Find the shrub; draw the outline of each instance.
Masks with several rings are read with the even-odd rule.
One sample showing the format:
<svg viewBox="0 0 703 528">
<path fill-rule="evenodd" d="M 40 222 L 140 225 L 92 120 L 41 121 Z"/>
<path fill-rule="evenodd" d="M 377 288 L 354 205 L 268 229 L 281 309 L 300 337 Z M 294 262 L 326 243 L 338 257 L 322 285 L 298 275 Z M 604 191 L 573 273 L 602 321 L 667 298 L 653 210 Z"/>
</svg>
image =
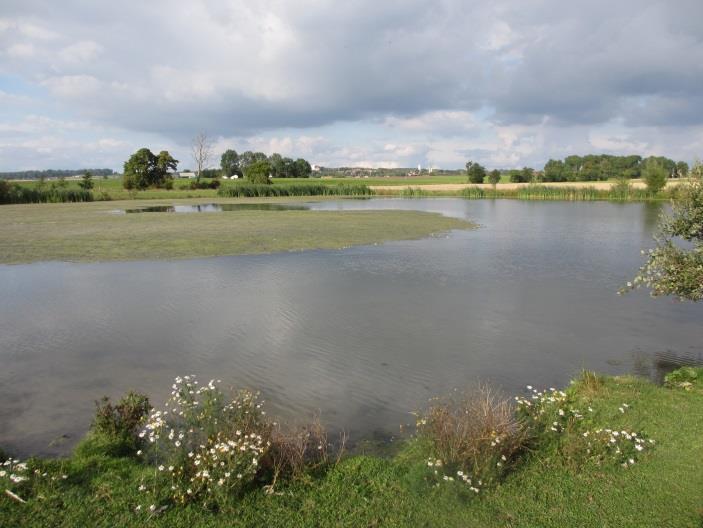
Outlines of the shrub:
<svg viewBox="0 0 703 528">
<path fill-rule="evenodd" d="M 148 442 L 143 452 L 137 452 L 155 466 L 153 485 L 148 490 L 145 485 L 139 489 L 152 496 L 148 500 L 155 501 L 159 498 L 179 503 L 200 502 L 205 506 L 218 506 L 227 495 L 238 493 L 253 482 L 261 468 L 260 462 L 270 448 L 270 427 L 257 394 L 244 390 L 234 392 L 229 398 L 217 387 L 218 381 L 212 380 L 206 385 L 200 386 L 195 376 L 176 377 L 170 399 L 166 402 L 164 410 L 153 410 L 139 436 Z"/>
<path fill-rule="evenodd" d="M 96 401 L 96 413 L 91 428 L 93 432 L 123 445 L 129 450 L 136 450 L 140 443 L 138 435 L 143 424 L 152 407 L 147 396 L 130 391 L 127 395 L 122 398 L 118 403 L 113 405 L 108 397 L 103 397 L 100 401 Z"/>
<path fill-rule="evenodd" d="M 513 406 L 509 400 L 501 398 L 488 386 L 482 385 L 473 390 L 462 393 L 455 397 L 434 400 L 428 411 L 421 416 L 417 423 L 419 436 L 429 442 L 432 451 L 426 465 L 433 469 L 433 473 L 444 480 L 459 480 L 467 484 L 473 492 L 479 493 L 480 488 L 500 479 L 526 444 L 527 437 L 524 427 L 516 417 Z"/>
<path fill-rule="evenodd" d="M 615 463 L 628 467 L 636 463 L 641 452 L 654 444 L 654 440 L 648 439 L 643 433 L 611 428 L 592 429 L 590 416 L 594 411 L 585 400 L 578 400 L 573 390 L 566 392 L 552 388 L 542 391 L 527 386 L 530 396 L 525 398 L 516 397 L 518 415 L 523 419 L 531 438 L 539 443 L 552 445 L 564 462 L 572 462 L 578 465 L 588 462 L 592 462 L 598 465 L 608 462 Z M 576 383 L 579 392 L 583 391 L 587 393 L 601 390 L 604 383 L 602 378 L 592 373 L 585 371 Z M 618 409 L 618 413 L 625 414 L 631 407 L 624 402 Z"/>
<path fill-rule="evenodd" d="M 322 468 L 330 463 L 330 451 L 331 445 L 328 440 L 328 435 L 317 416 L 310 424 L 291 427 L 285 427 L 280 424 L 276 424 L 271 431 L 271 447 L 267 458 L 273 473 L 273 480 L 269 489 L 273 490 L 274 485 L 280 476 L 300 477 L 307 471 Z M 344 450 L 345 438 L 343 434 L 337 447 L 336 461 L 340 459 Z"/>
<path fill-rule="evenodd" d="M 672 388 L 682 388 L 686 390 L 692 390 L 694 385 L 701 375 L 702 369 L 697 369 L 693 367 L 682 367 L 667 374 L 664 380 L 665 386 Z"/>
<path fill-rule="evenodd" d="M 613 184 L 610 190 L 611 192 L 611 199 L 618 200 L 627 200 L 630 196 L 632 190 L 632 186 L 629 178 L 625 177 L 618 177 L 614 186 Z"/>
<path fill-rule="evenodd" d="M 200 180 L 201 181 L 195 180 L 191 181 L 189 187 L 191 190 L 202 189 L 216 189 L 220 187 L 220 181 L 216 179 L 210 180 L 212 181 Z"/>
</svg>

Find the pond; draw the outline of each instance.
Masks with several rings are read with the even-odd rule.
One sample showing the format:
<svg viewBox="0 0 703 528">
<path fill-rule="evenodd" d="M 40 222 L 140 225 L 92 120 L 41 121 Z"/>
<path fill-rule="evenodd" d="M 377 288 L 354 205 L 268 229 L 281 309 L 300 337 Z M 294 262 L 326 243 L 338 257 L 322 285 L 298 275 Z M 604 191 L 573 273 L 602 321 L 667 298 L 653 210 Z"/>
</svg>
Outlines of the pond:
<svg viewBox="0 0 703 528">
<path fill-rule="evenodd" d="M 266 203 L 226 203 L 222 204 L 214 203 L 206 204 L 182 204 L 151 206 L 122 210 L 112 211 L 117 214 L 148 213 L 208 213 L 230 211 L 255 210 L 274 211 L 303 210 L 310 209 L 307 206 L 294 204 Z"/>
<path fill-rule="evenodd" d="M 103 395 L 117 396 L 131 389 L 147 392 L 157 404 L 167 398 L 172 377 L 189 373 L 263 391 L 270 415 L 303 420 L 318 411 L 327 425 L 348 430 L 353 438 L 388 437 L 414 418 L 408 413 L 423 406 L 432 397 L 479 380 L 489 380 L 510 394 L 518 394 L 525 385 L 562 386 L 583 368 L 614 374 L 632 372 L 656 377 L 669 364 L 703 359 L 703 306 L 651 298 L 643 290 L 619 297 L 616 290 L 633 277 L 642 261 L 640 250 L 649 247 L 661 205 L 632 203 L 435 199 L 374 199 L 329 201 L 305 204 L 312 209 L 416 209 L 465 218 L 481 224 L 480 230 L 452 232 L 440 237 L 339 250 L 212 258 L 196 260 L 84 264 L 44 263 L 0 267 L 0 444 L 22 455 L 65 453 L 88 428 L 96 400 Z"/>
</svg>

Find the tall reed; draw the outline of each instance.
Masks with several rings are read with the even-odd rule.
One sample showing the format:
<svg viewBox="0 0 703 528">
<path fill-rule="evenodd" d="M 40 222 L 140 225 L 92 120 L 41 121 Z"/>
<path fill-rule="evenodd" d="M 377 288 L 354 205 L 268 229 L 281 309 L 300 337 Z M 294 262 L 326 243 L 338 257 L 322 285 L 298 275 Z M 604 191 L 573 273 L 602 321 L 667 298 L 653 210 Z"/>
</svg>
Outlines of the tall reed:
<svg viewBox="0 0 703 528">
<path fill-rule="evenodd" d="M 218 192 L 218 196 L 227 197 L 258 197 L 313 196 L 369 196 L 374 193 L 367 185 L 359 185 L 341 184 L 335 185 L 313 184 L 280 184 L 268 185 L 243 183 L 220 188 Z"/>
</svg>

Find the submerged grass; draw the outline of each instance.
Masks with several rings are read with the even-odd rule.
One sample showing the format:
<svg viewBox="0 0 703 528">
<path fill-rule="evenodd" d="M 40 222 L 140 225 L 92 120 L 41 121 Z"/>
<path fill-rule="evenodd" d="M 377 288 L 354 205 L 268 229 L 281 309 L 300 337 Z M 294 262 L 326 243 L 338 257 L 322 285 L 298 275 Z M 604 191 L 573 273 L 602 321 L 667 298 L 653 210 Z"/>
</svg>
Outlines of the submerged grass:
<svg viewBox="0 0 703 528">
<path fill-rule="evenodd" d="M 598 527 L 700 527 L 702 522 L 703 450 L 700 433 L 703 428 L 703 370 L 697 369 L 688 389 L 661 387 L 634 377 L 583 377 L 564 391 L 555 391 L 557 403 L 548 401 L 553 391 L 543 391 L 548 411 L 581 409 L 584 417 L 573 422 L 573 431 L 543 431 L 502 480 L 475 493 L 457 479 L 437 481 L 427 463 L 428 438 L 409 439 L 399 454 L 387 460 L 368 456 L 352 456 L 301 475 L 281 478 L 272 493 L 256 479 L 239 493 L 224 497 L 216 509 L 197 503 L 156 502 L 151 510 L 149 496 L 139 483 L 148 482 L 158 470 L 138 456 L 110 456 L 103 437 L 88 437 L 70 458 L 58 460 L 29 460 L 25 473 L 33 477 L 15 488 L 25 504 L 7 495 L 0 496 L 0 526 L 157 526 L 180 527 L 203 526 L 285 526 L 298 527 L 365 526 Z M 616 431 L 638 431 L 642 438 L 656 439 L 656 443 L 639 453 L 636 463 L 623 466 L 606 457 L 585 456 L 576 460 L 574 453 L 585 453 L 588 445 L 581 431 Z M 587 440 L 597 446 L 599 440 Z"/>
<path fill-rule="evenodd" d="M 282 211 L 246 210 L 207 214 L 177 214 L 171 213 L 115 214 L 115 210 L 134 208 L 134 202 L 95 202 L 80 204 L 7 205 L 0 207 L 0 263 L 21 263 L 50 260 L 69 261 L 93 261 L 188 258 L 312 249 L 337 249 L 350 246 L 420 238 L 454 229 L 465 229 L 473 227 L 469 222 L 436 214 L 413 211 L 316 211 L 298 210 Z M 275 199 L 258 199 L 267 203 Z M 219 199 L 223 204 L 233 200 Z"/>
</svg>

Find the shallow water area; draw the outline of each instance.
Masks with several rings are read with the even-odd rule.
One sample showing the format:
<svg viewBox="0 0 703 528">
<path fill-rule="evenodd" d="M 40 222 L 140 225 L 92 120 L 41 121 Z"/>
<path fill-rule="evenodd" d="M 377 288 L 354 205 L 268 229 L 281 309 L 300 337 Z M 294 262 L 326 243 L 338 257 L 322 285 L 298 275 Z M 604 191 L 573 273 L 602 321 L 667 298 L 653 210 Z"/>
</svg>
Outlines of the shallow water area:
<svg viewBox="0 0 703 528">
<path fill-rule="evenodd" d="M 336 250 L 186 260 L 77 264 L 52 262 L 0 267 L 0 445 L 20 455 L 66 453 L 88 428 L 96 400 L 105 394 L 116 397 L 133 388 L 148 393 L 156 405 L 166 399 L 174 376 L 195 373 L 203 381 L 219 377 L 226 385 L 259 389 L 267 401 L 268 414 L 291 420 L 304 420 L 318 412 L 329 427 L 346 429 L 355 438 L 384 438 L 398 434 L 399 426 L 414 421 L 409 412 L 424 406 L 429 398 L 479 380 L 490 380 L 509 394 L 522 394 L 525 385 L 562 387 L 583 368 L 612 374 L 635 373 L 658 378 L 673 363 L 703 361 L 703 305 L 651 298 L 645 290 L 619 296 L 616 291 L 634 276 L 643 261 L 639 250 L 651 247 L 661 203 L 553 202 L 444 199 L 332 200 L 300 204 L 312 210 L 406 209 L 435 212 L 480 223 L 478 230 L 454 231 L 445 236 Z"/>
<path fill-rule="evenodd" d="M 306 210 L 310 208 L 304 205 L 292 204 L 266 203 L 209 203 L 205 204 L 188 204 L 166 205 L 143 207 L 114 211 L 114 213 L 119 214 L 148 213 L 211 213 L 231 211 L 262 210 L 260 211 L 277 211 Z"/>
</svg>

